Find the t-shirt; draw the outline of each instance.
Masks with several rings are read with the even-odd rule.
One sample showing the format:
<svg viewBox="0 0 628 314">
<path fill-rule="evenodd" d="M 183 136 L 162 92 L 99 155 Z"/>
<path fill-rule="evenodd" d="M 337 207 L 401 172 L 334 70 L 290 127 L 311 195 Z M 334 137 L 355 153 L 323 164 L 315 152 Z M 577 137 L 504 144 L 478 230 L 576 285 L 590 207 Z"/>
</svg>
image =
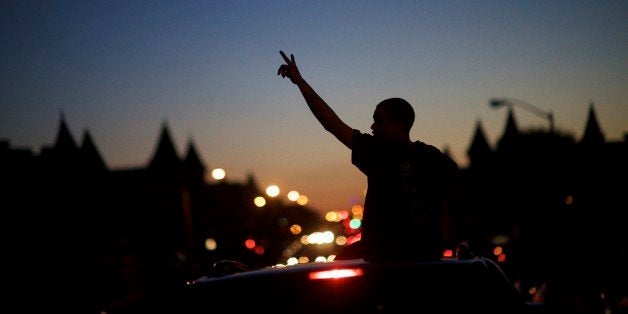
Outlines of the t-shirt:
<svg viewBox="0 0 628 314">
<path fill-rule="evenodd" d="M 440 258 L 444 243 L 443 220 L 445 202 L 456 179 L 458 167 L 454 161 L 435 147 L 419 141 L 409 144 L 392 143 L 354 130 L 352 154 L 352 163 L 360 169 L 367 177 L 367 188 L 362 225 L 362 240 L 364 258 L 372 260 L 411 260 Z"/>
</svg>

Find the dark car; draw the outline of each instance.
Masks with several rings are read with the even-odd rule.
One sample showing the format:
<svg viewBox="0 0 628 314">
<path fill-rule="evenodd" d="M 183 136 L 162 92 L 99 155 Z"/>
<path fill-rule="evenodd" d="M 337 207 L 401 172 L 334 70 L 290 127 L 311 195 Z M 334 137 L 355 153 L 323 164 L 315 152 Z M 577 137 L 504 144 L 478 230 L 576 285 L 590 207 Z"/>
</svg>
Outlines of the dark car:
<svg viewBox="0 0 628 314">
<path fill-rule="evenodd" d="M 467 259 L 452 258 L 429 262 L 397 263 L 375 263 L 359 259 L 269 267 L 251 270 L 236 262 L 226 261 L 214 265 L 213 274 L 187 283 L 182 295 L 179 310 L 186 313 L 230 313 L 244 311 L 253 311 L 277 313 L 489 313 L 538 313 L 542 311 L 542 304 L 533 304 L 525 301 L 497 264 L 488 258 L 475 257 Z"/>
</svg>

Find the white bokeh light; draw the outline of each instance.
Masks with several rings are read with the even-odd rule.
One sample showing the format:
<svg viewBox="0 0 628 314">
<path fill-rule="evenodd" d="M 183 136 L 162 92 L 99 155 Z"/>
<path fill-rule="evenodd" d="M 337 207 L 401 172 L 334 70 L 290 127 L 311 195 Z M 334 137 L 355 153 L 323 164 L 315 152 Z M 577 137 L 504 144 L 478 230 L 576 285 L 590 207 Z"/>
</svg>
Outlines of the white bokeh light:
<svg viewBox="0 0 628 314">
<path fill-rule="evenodd" d="M 276 185 L 271 185 L 267 187 L 266 190 L 267 195 L 271 197 L 275 197 L 279 195 L 280 191 L 279 187 Z"/>
<path fill-rule="evenodd" d="M 287 198 L 291 201 L 296 201 L 298 200 L 300 195 L 299 192 L 295 191 L 290 191 L 289 193 L 288 191 Z"/>
<path fill-rule="evenodd" d="M 213 178 L 217 180 L 221 180 L 225 178 L 226 174 L 225 170 L 221 168 L 216 168 L 211 171 L 212 178 Z"/>
<path fill-rule="evenodd" d="M 257 196 L 254 200 L 254 204 L 258 207 L 262 207 L 266 205 L 266 200 L 261 196 Z"/>
</svg>

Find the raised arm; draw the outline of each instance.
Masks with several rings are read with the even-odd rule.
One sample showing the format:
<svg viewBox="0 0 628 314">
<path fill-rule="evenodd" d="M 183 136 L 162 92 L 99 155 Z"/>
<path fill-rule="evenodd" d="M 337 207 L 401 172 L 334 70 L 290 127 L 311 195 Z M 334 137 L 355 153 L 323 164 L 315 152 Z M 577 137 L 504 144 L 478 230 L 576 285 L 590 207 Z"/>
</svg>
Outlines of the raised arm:
<svg viewBox="0 0 628 314">
<path fill-rule="evenodd" d="M 324 128 L 332 134 L 341 142 L 350 149 L 352 148 L 352 143 L 353 129 L 343 122 L 332 109 L 313 89 L 302 77 L 298 69 L 293 54 L 289 59 L 282 50 L 280 53 L 286 64 L 282 64 L 279 68 L 277 74 L 283 77 L 287 77 L 298 87 L 308 106 L 314 115 Z"/>
</svg>

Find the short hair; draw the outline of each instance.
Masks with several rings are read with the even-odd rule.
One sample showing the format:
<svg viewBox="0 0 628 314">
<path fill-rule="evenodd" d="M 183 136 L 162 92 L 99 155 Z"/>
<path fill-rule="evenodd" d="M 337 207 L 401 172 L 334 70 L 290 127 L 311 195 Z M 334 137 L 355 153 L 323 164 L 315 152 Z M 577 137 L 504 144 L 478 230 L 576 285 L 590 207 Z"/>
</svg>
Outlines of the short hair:
<svg viewBox="0 0 628 314">
<path fill-rule="evenodd" d="M 380 108 L 386 111 L 386 112 L 393 121 L 400 124 L 409 131 L 413 125 L 415 118 L 415 114 L 412 106 L 405 100 L 401 98 L 390 98 L 382 101 L 377 105 L 377 108 Z"/>
</svg>

